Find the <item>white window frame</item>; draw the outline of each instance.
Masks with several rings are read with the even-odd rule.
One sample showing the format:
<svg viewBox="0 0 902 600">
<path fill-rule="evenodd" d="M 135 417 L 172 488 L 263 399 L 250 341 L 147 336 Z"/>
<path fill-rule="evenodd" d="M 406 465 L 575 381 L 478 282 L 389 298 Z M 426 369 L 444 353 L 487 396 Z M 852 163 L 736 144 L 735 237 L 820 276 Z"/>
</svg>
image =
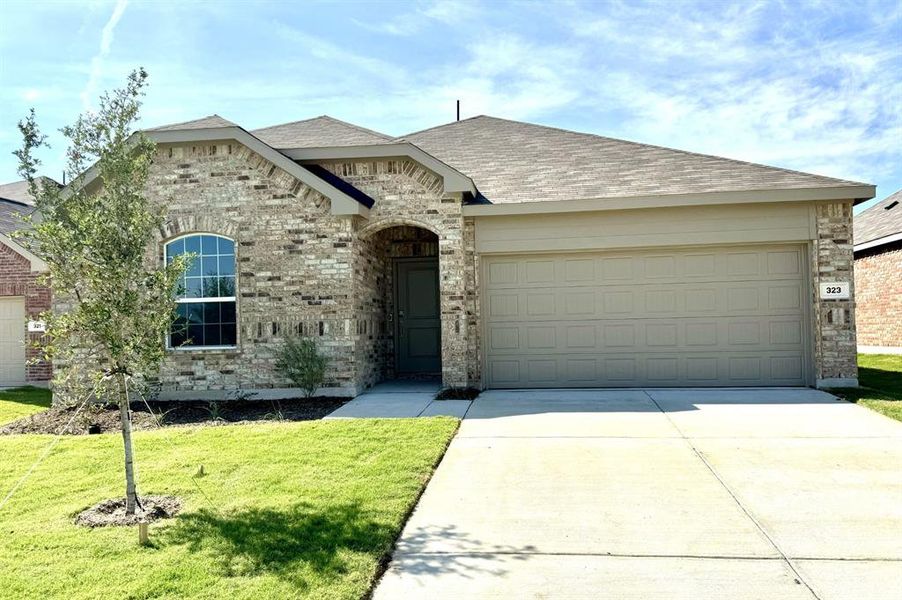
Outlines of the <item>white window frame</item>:
<svg viewBox="0 0 902 600">
<path fill-rule="evenodd" d="M 239 336 L 239 329 L 238 324 L 239 320 L 237 296 L 214 297 L 182 298 L 175 299 L 177 304 L 186 304 L 210 302 L 234 302 L 236 317 L 236 344 L 232 345 L 181 346 L 171 346 L 171 327 L 166 336 L 165 344 L 166 350 L 178 352 L 196 352 L 213 351 L 234 350 L 238 348 Z M 237 259 L 237 252 L 238 244 L 234 239 L 224 235 L 205 231 L 196 231 L 180 235 L 167 240 L 163 244 L 163 265 L 169 265 L 168 246 L 181 239 L 198 236 L 210 236 L 224 239 L 233 243 L 233 254 L 235 262 L 235 290 L 238 286 Z"/>
</svg>

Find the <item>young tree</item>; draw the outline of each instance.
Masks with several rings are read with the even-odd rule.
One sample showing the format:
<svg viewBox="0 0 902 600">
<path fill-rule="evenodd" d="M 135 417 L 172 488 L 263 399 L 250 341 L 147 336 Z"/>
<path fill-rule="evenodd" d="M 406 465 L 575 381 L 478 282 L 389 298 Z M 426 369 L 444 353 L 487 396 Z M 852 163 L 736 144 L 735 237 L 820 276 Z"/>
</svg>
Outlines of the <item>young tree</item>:
<svg viewBox="0 0 902 600">
<path fill-rule="evenodd" d="M 141 133 L 133 133 L 146 83 L 147 72 L 140 68 L 130 74 L 124 87 L 102 95 L 97 112 L 82 114 L 73 125 L 60 130 L 69 141 L 66 172 L 71 182 L 65 189 L 41 184 L 36 175 L 41 162 L 34 153 L 47 143 L 36 122 L 34 110 L 19 125 L 23 138 L 22 148 L 14 154 L 19 158 L 19 173 L 29 184 L 39 217 L 33 220 L 31 229 L 21 234 L 25 242 L 37 250 L 48 266 L 47 278 L 56 304 L 65 307 L 45 314 L 48 338 L 43 350 L 57 365 L 56 383 L 60 389 L 79 389 L 79 384 L 87 380 L 100 397 L 113 397 L 118 402 L 125 453 L 126 514 L 134 514 L 139 502 L 135 483 L 128 390 L 130 381 L 138 382 L 157 369 L 164 354 L 164 338 L 174 319 L 176 285 L 186 265 L 182 259 L 167 265 L 159 264 L 152 248 L 156 232 L 163 221 L 164 207 L 150 203 L 144 194 L 155 143 Z M 98 176 L 89 182 L 90 173 Z"/>
</svg>

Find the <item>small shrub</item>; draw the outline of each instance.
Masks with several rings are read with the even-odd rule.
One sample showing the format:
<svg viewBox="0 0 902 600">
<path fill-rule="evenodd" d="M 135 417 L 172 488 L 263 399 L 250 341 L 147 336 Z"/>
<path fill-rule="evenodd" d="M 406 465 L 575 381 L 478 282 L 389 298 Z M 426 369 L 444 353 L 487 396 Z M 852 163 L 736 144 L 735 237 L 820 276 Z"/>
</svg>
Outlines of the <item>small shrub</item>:
<svg viewBox="0 0 902 600">
<path fill-rule="evenodd" d="M 480 390 L 472 387 L 447 387 L 438 392 L 435 397 L 436 400 L 451 400 L 456 399 L 469 400 L 473 400 L 480 394 Z"/>
<path fill-rule="evenodd" d="M 210 416 L 210 419 L 215 422 L 220 422 L 225 421 L 221 404 L 217 401 L 209 401 L 206 409 Z"/>
<path fill-rule="evenodd" d="M 315 343 L 312 339 L 300 337 L 287 337 L 284 344 L 278 349 L 275 366 L 277 372 L 291 381 L 304 392 L 307 398 L 312 397 L 325 380 L 325 375 L 328 359 L 319 353 Z"/>
</svg>

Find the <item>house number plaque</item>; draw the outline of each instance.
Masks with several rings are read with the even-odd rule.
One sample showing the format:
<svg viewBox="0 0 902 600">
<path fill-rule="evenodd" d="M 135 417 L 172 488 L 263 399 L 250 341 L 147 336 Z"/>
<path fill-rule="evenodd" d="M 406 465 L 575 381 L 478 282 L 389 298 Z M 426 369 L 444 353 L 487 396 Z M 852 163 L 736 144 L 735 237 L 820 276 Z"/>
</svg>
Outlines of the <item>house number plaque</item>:
<svg viewBox="0 0 902 600">
<path fill-rule="evenodd" d="M 821 299 L 850 299 L 850 286 L 849 282 L 826 282 L 824 283 L 820 283 L 819 287 Z"/>
</svg>

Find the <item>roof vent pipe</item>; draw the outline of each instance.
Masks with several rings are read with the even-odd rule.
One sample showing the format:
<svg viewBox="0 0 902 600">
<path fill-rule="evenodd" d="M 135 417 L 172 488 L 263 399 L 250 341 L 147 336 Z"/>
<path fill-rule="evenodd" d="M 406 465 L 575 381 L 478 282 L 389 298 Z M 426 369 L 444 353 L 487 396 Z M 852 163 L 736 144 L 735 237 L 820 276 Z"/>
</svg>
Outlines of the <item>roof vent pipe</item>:
<svg viewBox="0 0 902 600">
<path fill-rule="evenodd" d="M 459 98 L 456 102 L 456 120 L 460 122 L 460 101 Z"/>
</svg>

